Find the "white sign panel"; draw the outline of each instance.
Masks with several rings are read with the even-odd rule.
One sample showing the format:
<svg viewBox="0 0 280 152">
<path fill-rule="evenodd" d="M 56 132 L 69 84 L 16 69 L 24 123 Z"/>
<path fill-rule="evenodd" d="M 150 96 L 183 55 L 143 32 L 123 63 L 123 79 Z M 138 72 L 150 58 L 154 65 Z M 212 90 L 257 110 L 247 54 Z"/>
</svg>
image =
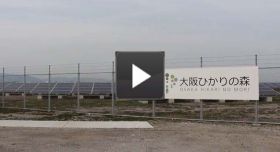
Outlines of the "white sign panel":
<svg viewBox="0 0 280 152">
<path fill-rule="evenodd" d="M 165 99 L 197 99 L 220 100 L 259 100 L 259 76 L 258 67 L 217 67 L 213 68 L 195 68 L 173 69 L 166 69 L 165 82 Z"/>
</svg>

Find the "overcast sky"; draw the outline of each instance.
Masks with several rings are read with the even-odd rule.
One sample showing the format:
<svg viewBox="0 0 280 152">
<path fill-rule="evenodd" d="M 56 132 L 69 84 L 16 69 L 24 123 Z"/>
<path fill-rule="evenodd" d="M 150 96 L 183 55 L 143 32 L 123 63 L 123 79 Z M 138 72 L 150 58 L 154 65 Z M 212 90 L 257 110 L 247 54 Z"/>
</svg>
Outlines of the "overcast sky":
<svg viewBox="0 0 280 152">
<path fill-rule="evenodd" d="M 76 63 L 80 62 L 84 63 L 93 62 L 112 61 L 116 50 L 132 51 L 165 50 L 167 54 L 167 58 L 186 57 L 213 56 L 261 54 L 271 54 L 280 52 L 280 0 L 0 0 L 0 65 L 6 66 L 15 65 L 23 65 Z"/>
</svg>

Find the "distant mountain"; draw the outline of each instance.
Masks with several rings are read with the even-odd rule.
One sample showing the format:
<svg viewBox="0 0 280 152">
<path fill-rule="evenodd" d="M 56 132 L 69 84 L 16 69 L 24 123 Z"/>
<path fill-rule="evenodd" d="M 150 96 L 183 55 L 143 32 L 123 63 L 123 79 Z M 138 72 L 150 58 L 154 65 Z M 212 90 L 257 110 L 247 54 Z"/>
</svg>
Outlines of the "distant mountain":
<svg viewBox="0 0 280 152">
<path fill-rule="evenodd" d="M 24 82 L 24 76 L 22 75 L 23 76 L 19 75 L 15 75 L 7 74 L 5 76 L 5 82 L 17 82 L 19 83 Z M 31 76 L 26 76 L 26 81 L 29 83 L 41 82 L 42 80 L 38 78 Z M 1 82 L 3 81 L 2 74 L 0 74 L 0 82 Z"/>
<path fill-rule="evenodd" d="M 111 82 L 111 80 L 110 79 L 105 77 L 103 78 L 86 77 L 85 77 L 81 77 L 80 80 L 82 82 Z M 77 77 L 60 77 L 56 76 L 58 77 L 52 77 L 51 80 L 53 82 L 67 82 L 72 83 L 77 81 Z M 46 82 L 49 80 L 45 80 Z"/>
</svg>

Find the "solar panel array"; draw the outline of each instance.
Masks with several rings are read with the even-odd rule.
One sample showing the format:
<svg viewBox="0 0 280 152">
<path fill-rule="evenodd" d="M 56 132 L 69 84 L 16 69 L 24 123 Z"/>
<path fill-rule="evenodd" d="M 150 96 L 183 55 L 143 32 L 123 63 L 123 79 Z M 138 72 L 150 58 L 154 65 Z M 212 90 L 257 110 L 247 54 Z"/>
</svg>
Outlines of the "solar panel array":
<svg viewBox="0 0 280 152">
<path fill-rule="evenodd" d="M 94 88 L 94 83 L 81 82 L 79 86 L 79 90 L 80 94 L 92 94 L 93 86 Z M 78 92 L 78 85 L 76 84 L 74 88 L 72 93 L 75 94 L 79 93 Z"/>
<path fill-rule="evenodd" d="M 8 92 L 12 92 L 10 93 L 17 92 L 18 89 L 23 86 L 23 83 L 10 83 L 9 85 L 5 86 L 5 91 Z"/>
<path fill-rule="evenodd" d="M 0 91 L 2 91 L 3 85 L 2 81 L 0 84 Z"/>
<path fill-rule="evenodd" d="M 112 89 L 111 90 L 111 86 L 112 88 L 111 83 L 95 83 L 94 86 L 93 90 L 93 94 L 110 94 Z"/>
<path fill-rule="evenodd" d="M 17 92 L 15 91 L 19 88 L 21 84 L 19 83 L 6 83 L 4 84 L 5 92 Z M 3 87 L 3 83 L 0 83 L 0 91 L 2 91 Z"/>
<path fill-rule="evenodd" d="M 260 83 L 267 86 L 273 89 L 280 89 L 280 83 Z"/>
<path fill-rule="evenodd" d="M 49 88 L 49 84 L 47 83 L 40 83 L 40 84 L 35 87 L 37 88 L 35 88 L 30 92 L 33 94 L 48 94 L 49 92 L 49 90 L 52 91 L 56 84 L 57 83 L 50 83 L 50 89 Z"/>
<path fill-rule="evenodd" d="M 47 83 L 26 83 L 25 87 L 23 83 L 5 83 L 5 92 L 10 93 L 23 93 L 25 88 L 26 92 L 26 93 L 33 94 L 48 94 L 49 92 L 49 84 Z M 101 83 L 85 82 L 81 82 L 80 85 L 80 94 L 83 95 L 107 95 L 111 94 L 111 91 L 112 87 L 111 83 Z M 51 94 L 60 95 L 66 95 L 77 94 L 78 90 L 78 87 L 76 83 L 50 83 L 50 88 Z M 274 96 L 280 96 L 280 83 L 260 83 L 260 95 L 261 97 Z M 2 91 L 2 84 L 4 83 L 0 83 L 0 91 Z"/>
<path fill-rule="evenodd" d="M 278 91 L 276 90 L 280 88 L 280 83 L 260 83 L 260 87 L 259 85 L 260 91 L 260 95 L 261 97 L 274 96 L 280 96 L 280 91 Z"/>
<path fill-rule="evenodd" d="M 75 85 L 74 83 L 58 83 L 52 91 L 52 94 L 63 95 L 67 95 L 71 94 Z"/>
<path fill-rule="evenodd" d="M 34 89 L 35 88 L 40 84 L 38 83 L 26 83 L 25 87 L 23 83 L 22 87 L 20 87 L 17 91 L 17 92 L 22 93 L 23 93 L 25 88 L 26 93 L 31 93 Z"/>
</svg>

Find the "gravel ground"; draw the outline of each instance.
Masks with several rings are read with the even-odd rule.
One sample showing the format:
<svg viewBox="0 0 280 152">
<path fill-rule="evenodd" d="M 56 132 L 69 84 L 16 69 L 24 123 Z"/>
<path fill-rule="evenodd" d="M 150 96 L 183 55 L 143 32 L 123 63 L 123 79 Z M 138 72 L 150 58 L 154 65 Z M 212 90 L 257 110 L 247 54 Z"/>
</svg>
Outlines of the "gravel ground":
<svg viewBox="0 0 280 152">
<path fill-rule="evenodd" d="M 250 125 L 232 124 L 220 124 L 177 122 L 161 122 L 152 122 L 154 129 L 58 129 L 36 128 L 0 128 L 0 151 L 3 152 L 36 152 L 119 152 L 244 152 L 280 152 L 280 126 L 263 126 L 255 127 Z"/>
</svg>

